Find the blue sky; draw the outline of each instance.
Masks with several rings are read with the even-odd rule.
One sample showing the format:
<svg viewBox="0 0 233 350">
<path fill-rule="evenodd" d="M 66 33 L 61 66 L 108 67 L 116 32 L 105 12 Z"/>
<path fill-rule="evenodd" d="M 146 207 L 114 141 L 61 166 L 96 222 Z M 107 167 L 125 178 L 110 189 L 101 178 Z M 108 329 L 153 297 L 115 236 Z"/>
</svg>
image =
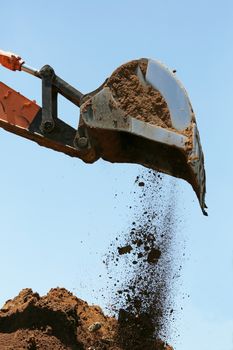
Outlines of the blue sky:
<svg viewBox="0 0 233 350">
<path fill-rule="evenodd" d="M 178 78 L 182 81 L 189 94 L 196 115 L 206 161 L 208 218 L 202 216 L 198 203 L 190 186 L 181 180 L 176 181 L 178 189 L 180 226 L 177 235 L 177 240 L 185 245 L 186 256 L 176 293 L 176 303 L 183 306 L 183 311 L 178 314 L 174 332 L 170 340 L 177 350 L 220 350 L 233 350 L 233 259 L 232 200 L 233 196 L 232 133 L 233 50 L 232 46 L 233 26 L 233 3 L 229 1 L 184 1 L 120 0 L 113 2 L 103 0 L 95 1 L 23 1 L 9 4 L 5 1 L 1 5 L 1 24 L 0 45 L 2 49 L 16 52 L 24 58 L 27 64 L 39 68 L 49 62 L 60 76 L 85 93 L 98 87 L 113 70 L 122 63 L 135 58 L 148 57 L 160 60 L 172 69 L 176 68 Z M 105 287 L 105 278 L 95 280 L 100 271 L 105 276 L 106 272 L 102 263 L 102 258 L 113 238 L 130 223 L 130 215 L 127 209 L 134 189 L 134 178 L 143 169 L 134 165 L 113 165 L 100 161 L 93 165 L 85 165 L 80 161 L 46 149 L 1 130 L 0 134 L 1 172 L 0 269 L 1 273 L 0 304 L 17 294 L 23 287 L 31 287 L 41 293 L 45 293 L 52 287 L 63 286 L 90 302 L 98 302 L 105 307 L 107 302 L 95 291 Z M 0 69 L 0 79 L 25 95 L 40 102 L 40 81 L 22 73 L 14 73 Z M 77 125 L 79 110 L 62 99 L 59 114 L 73 125 Z M 191 295 L 183 300 L 183 295 Z"/>
</svg>

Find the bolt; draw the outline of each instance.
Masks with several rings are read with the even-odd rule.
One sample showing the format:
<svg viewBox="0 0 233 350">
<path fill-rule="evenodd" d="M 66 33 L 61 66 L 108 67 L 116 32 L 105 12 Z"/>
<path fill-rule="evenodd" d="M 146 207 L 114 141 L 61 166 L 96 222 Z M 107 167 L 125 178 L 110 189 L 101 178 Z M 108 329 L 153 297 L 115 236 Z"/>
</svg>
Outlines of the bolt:
<svg viewBox="0 0 233 350">
<path fill-rule="evenodd" d="M 47 121 L 43 123 L 42 122 L 41 129 L 43 133 L 47 133 L 51 132 L 54 128 L 55 125 L 53 121 Z"/>
<path fill-rule="evenodd" d="M 85 137 L 76 137 L 74 141 L 75 143 L 75 145 L 77 148 L 84 149 L 88 147 L 88 139 Z"/>
</svg>

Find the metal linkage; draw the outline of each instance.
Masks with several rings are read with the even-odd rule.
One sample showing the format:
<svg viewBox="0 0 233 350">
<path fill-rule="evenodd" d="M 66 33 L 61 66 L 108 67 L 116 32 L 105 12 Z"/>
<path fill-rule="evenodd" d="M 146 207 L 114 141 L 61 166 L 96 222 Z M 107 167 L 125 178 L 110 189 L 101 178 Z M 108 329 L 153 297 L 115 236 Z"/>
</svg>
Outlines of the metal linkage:
<svg viewBox="0 0 233 350">
<path fill-rule="evenodd" d="M 42 120 L 40 129 L 44 133 L 51 133 L 56 125 L 57 113 L 57 96 L 59 92 L 62 95 L 77 106 L 80 106 L 81 101 L 83 94 L 79 91 L 66 82 L 56 75 L 53 68 L 48 65 L 46 65 L 41 68 L 39 72 L 35 71 L 31 68 L 30 73 L 42 79 Z M 28 66 L 27 68 L 27 72 L 29 73 Z"/>
<path fill-rule="evenodd" d="M 81 101 L 84 95 L 65 81 L 56 75 L 54 70 L 51 66 L 47 65 L 43 66 L 39 71 L 36 69 L 26 65 L 24 61 L 20 56 L 13 53 L 0 50 L 0 65 L 3 65 L 4 67 L 13 71 L 18 70 L 23 71 L 36 77 L 42 79 L 42 111 L 41 124 L 39 128 L 42 134 L 51 134 L 54 130 L 57 122 L 58 125 L 57 108 L 57 96 L 59 92 L 62 95 L 67 99 L 79 107 L 80 107 Z M 77 135 L 73 141 L 75 148 L 82 150 L 86 148 L 88 144 L 87 138 L 85 134 L 86 132 L 83 127 L 78 130 Z"/>
<path fill-rule="evenodd" d="M 40 128 L 43 133 L 48 133 L 52 131 L 54 129 L 55 125 L 55 121 L 57 118 L 57 92 L 54 87 L 53 84 L 53 78 L 55 74 L 54 70 L 48 65 L 44 65 L 46 66 L 43 66 L 39 73 L 42 80 L 42 119 Z"/>
</svg>

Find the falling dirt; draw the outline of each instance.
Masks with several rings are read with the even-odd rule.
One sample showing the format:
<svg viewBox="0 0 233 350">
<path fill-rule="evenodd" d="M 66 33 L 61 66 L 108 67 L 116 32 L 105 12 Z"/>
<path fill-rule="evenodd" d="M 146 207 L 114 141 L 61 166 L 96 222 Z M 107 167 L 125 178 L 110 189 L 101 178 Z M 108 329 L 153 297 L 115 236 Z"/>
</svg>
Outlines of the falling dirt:
<svg viewBox="0 0 233 350">
<path fill-rule="evenodd" d="M 153 247 L 152 247 L 148 254 L 147 258 L 147 262 L 151 264 L 157 263 L 161 255 L 161 251 L 160 250 Z"/>
<path fill-rule="evenodd" d="M 130 207 L 134 212 L 134 220 L 130 228 L 122 233 L 111 246 L 105 261 L 112 289 L 116 291 L 115 297 L 113 302 L 116 313 L 120 310 L 119 315 L 119 324 L 123 326 L 124 341 L 122 344 L 123 349 L 128 350 L 154 350 L 154 341 L 161 339 L 167 339 L 169 332 L 169 327 L 174 318 L 173 312 L 174 308 L 172 295 L 171 291 L 175 273 L 175 266 L 173 250 L 175 242 L 175 230 L 176 228 L 174 216 L 175 200 L 175 192 L 173 186 L 171 186 L 170 193 L 166 187 L 164 177 L 157 173 L 150 171 L 145 171 L 143 176 L 136 179 L 136 183 L 140 188 L 141 193 L 138 200 L 135 205 Z M 120 241 L 123 247 L 130 247 L 125 255 L 120 254 L 118 247 Z M 116 273 L 116 269 L 123 271 L 121 275 Z M 144 186 L 139 185 L 143 182 Z"/>
<path fill-rule="evenodd" d="M 111 75 L 106 84 L 111 90 L 116 101 L 119 106 L 126 114 L 143 121 L 163 127 L 172 127 L 171 123 L 170 114 L 165 100 L 159 91 L 155 90 L 152 86 L 145 82 L 145 74 L 148 62 L 146 58 L 139 60 L 135 60 L 122 65 Z M 141 80 L 137 73 L 139 68 L 140 69 Z"/>
<path fill-rule="evenodd" d="M 49 349 L 54 350 L 122 350 L 127 348 L 121 345 L 122 341 L 124 342 L 126 334 L 130 331 L 129 324 L 137 328 L 139 319 L 128 320 L 124 313 L 120 313 L 119 322 L 116 318 L 105 316 L 99 306 L 90 306 L 84 301 L 78 298 L 63 288 L 51 289 L 46 296 L 40 297 L 38 293 L 34 293 L 31 289 L 25 289 L 21 291 L 17 297 L 11 300 L 7 301 L 0 311 L 0 350 L 21 350 L 25 349 L 32 350 L 45 350 Z M 153 350 L 173 350 L 160 340 L 153 340 Z M 141 338 L 145 339 L 145 346 L 140 350 L 147 350 L 147 333 L 142 333 Z M 143 331 L 139 329 L 139 334 Z M 146 318 L 143 322 L 147 322 Z"/>
<path fill-rule="evenodd" d="M 118 251 L 119 255 L 121 255 L 126 254 L 131 252 L 133 248 L 132 247 L 131 245 L 128 245 L 124 247 L 118 247 Z"/>
</svg>

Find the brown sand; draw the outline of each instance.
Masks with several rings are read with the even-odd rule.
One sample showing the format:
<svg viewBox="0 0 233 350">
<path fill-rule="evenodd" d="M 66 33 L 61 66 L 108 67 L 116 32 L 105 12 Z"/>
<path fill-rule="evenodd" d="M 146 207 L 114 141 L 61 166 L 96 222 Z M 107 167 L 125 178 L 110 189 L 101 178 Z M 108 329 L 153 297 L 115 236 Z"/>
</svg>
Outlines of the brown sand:
<svg viewBox="0 0 233 350">
<path fill-rule="evenodd" d="M 138 65 L 145 76 L 147 61 L 146 59 L 132 61 L 121 66 L 115 71 L 108 80 L 106 85 L 111 89 L 114 97 L 121 109 L 131 116 L 144 121 L 163 127 L 172 127 L 171 123 L 169 111 L 166 103 L 162 95 L 149 84 L 143 84 L 139 79 L 136 73 Z"/>
<path fill-rule="evenodd" d="M 17 297 L 11 300 L 7 301 L 0 311 L 0 350 L 20 350 L 24 349 L 33 350 L 39 349 L 64 350 L 120 350 L 127 349 L 121 344 L 125 342 L 125 335 L 130 338 L 131 332 L 131 327 L 136 327 L 135 320 L 127 320 L 124 314 L 117 322 L 116 318 L 105 316 L 99 306 L 90 306 L 84 301 L 74 296 L 73 294 L 62 288 L 51 289 L 46 296 L 41 297 L 30 289 L 25 289 L 21 291 Z M 173 350 L 160 341 L 154 342 L 153 347 L 154 350 Z M 141 348 L 141 350 L 148 350 L 147 346 Z M 145 338 L 145 334 L 141 334 L 141 339 Z"/>
</svg>

